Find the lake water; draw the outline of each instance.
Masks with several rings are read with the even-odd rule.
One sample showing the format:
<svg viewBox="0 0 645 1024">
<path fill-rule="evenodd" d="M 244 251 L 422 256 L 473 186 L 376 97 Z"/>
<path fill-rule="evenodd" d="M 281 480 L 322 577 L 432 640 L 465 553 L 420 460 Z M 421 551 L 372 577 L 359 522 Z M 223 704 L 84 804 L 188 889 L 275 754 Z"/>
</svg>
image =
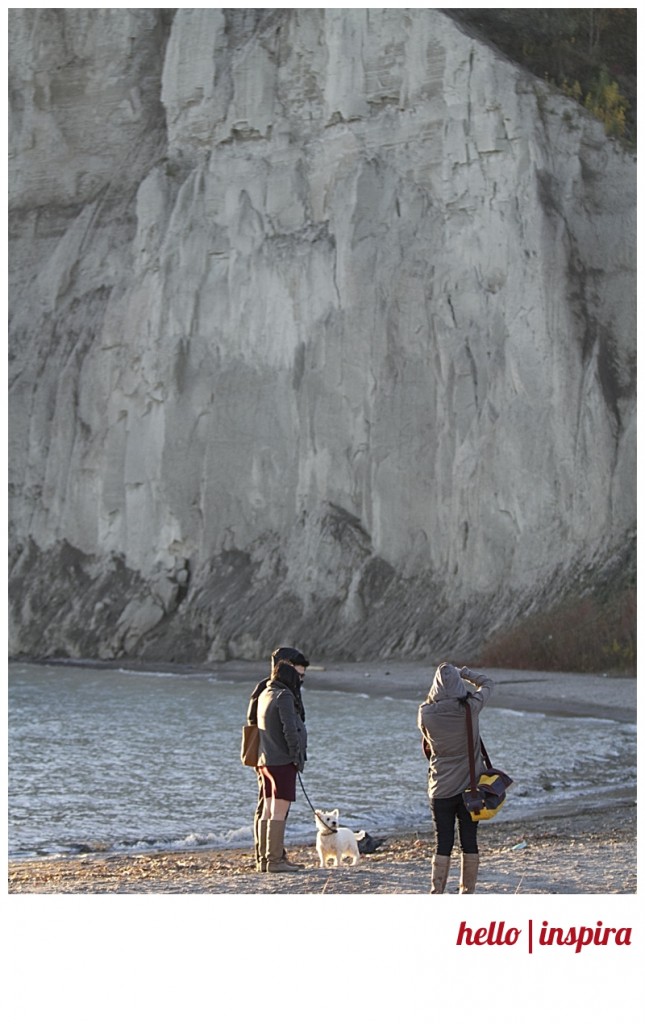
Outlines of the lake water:
<svg viewBox="0 0 645 1024">
<path fill-rule="evenodd" d="M 181 674 L 18 663 L 9 669 L 9 857 L 63 856 L 86 851 L 130 851 L 250 846 L 257 790 L 254 771 L 239 762 L 241 728 L 255 677 L 244 686 L 226 678 L 226 673 Z M 308 797 L 317 809 L 339 808 L 342 823 L 378 836 L 400 829 L 429 829 L 430 817 L 426 791 L 426 766 L 416 725 L 418 701 L 326 690 L 319 680 L 304 688 L 310 758 L 302 778 Z M 608 721 L 512 712 L 489 706 L 482 717 L 482 732 L 492 760 L 515 778 L 502 813 L 509 820 L 535 815 L 555 805 L 571 805 L 582 798 L 595 807 L 616 787 L 636 786 L 636 726 Z M 314 842 L 315 834 L 312 812 L 299 785 L 289 817 L 286 842 Z"/>
</svg>

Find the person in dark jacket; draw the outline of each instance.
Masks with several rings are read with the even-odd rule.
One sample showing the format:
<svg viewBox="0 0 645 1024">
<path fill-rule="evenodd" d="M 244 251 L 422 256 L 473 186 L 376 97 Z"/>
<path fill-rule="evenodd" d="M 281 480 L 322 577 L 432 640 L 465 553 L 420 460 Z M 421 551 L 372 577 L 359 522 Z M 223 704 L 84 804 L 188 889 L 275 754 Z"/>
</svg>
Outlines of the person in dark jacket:
<svg viewBox="0 0 645 1024">
<path fill-rule="evenodd" d="M 264 807 L 258 828 L 261 859 L 263 851 L 267 872 L 284 872 L 296 870 L 296 866 L 283 857 L 286 820 L 291 803 L 296 800 L 296 776 L 304 768 L 307 756 L 307 733 L 304 721 L 304 711 L 300 695 L 301 678 L 295 667 L 286 661 L 277 661 L 267 686 L 258 698 L 257 721 L 259 732 L 259 747 L 258 770 L 264 785 Z"/>
<path fill-rule="evenodd" d="M 263 818 L 265 807 L 265 782 L 264 777 L 260 770 L 256 769 L 258 788 L 258 798 L 254 818 L 253 831 L 256 868 L 258 872 L 266 872 L 266 826 L 259 823 L 267 819 Z M 271 654 L 271 671 L 273 671 L 279 661 L 285 661 L 295 669 L 299 676 L 301 686 L 309 661 L 300 650 L 293 647 L 279 647 Z M 258 700 L 270 681 L 269 675 L 258 683 L 251 695 L 247 712 L 247 724 L 257 724 L 257 712 Z M 304 722 L 304 709 L 299 691 L 299 700 L 302 711 L 302 717 Z M 288 861 L 287 852 L 283 848 L 282 859 Z M 298 869 L 302 865 L 293 865 Z"/>
<path fill-rule="evenodd" d="M 470 786 L 470 777 L 465 702 L 468 698 L 472 715 L 476 777 L 485 770 L 479 742 L 479 715 L 491 696 L 495 685 L 487 676 L 465 667 L 460 669 L 443 662 L 437 669 L 426 700 L 418 709 L 418 725 L 423 737 L 424 751 L 429 760 L 428 779 L 428 793 L 436 834 L 436 850 L 432 862 L 431 894 L 443 894 L 447 881 L 457 822 L 461 849 L 460 895 L 475 893 L 479 862 L 477 835 L 478 822 L 473 821 L 462 799 L 462 794 Z"/>
</svg>

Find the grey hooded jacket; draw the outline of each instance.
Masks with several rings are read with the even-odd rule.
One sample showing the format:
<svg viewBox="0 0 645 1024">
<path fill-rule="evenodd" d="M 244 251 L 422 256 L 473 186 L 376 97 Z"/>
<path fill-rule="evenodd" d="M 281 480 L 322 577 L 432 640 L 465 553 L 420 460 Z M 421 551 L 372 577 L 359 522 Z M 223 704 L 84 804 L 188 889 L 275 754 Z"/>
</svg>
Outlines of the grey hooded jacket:
<svg viewBox="0 0 645 1024">
<path fill-rule="evenodd" d="M 465 707 L 460 700 L 470 694 L 469 701 L 472 713 L 475 755 L 475 769 L 477 777 L 485 770 L 479 742 L 479 714 L 490 698 L 494 689 L 494 682 L 483 674 L 464 668 L 460 670 L 450 664 L 441 664 L 437 670 L 426 701 L 420 705 L 418 713 L 418 725 L 430 748 L 428 779 L 428 793 L 430 798 L 448 798 L 463 792 L 470 784 L 470 778 Z M 464 678 L 475 685 L 475 692 L 465 684 Z"/>
<path fill-rule="evenodd" d="M 304 769 L 307 745 L 307 733 L 304 721 L 297 712 L 293 694 L 285 684 L 276 679 L 272 679 L 257 699 L 257 722 L 259 729 L 259 765 L 282 765 L 292 763 L 297 764 L 300 771 Z"/>
</svg>

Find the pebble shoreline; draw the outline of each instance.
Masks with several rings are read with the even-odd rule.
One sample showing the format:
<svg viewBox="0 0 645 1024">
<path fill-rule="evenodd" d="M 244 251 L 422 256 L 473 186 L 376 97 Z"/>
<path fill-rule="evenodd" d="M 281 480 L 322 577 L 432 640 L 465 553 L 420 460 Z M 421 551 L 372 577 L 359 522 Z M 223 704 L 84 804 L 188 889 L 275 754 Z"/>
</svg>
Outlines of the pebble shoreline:
<svg viewBox="0 0 645 1024">
<path fill-rule="evenodd" d="M 336 869 L 320 869 L 314 845 L 289 847 L 289 858 L 305 865 L 305 870 L 287 874 L 257 874 L 250 849 L 101 856 L 92 854 L 71 858 L 9 863 L 9 893 L 133 894 L 138 893 L 175 894 L 423 894 L 429 891 L 432 831 L 387 837 L 374 854 L 364 855 L 356 866 Z M 479 829 L 481 865 L 477 892 L 483 894 L 579 894 L 636 892 L 636 807 L 633 799 L 622 797 L 604 810 L 526 822 L 504 822 L 501 815 L 493 822 L 482 824 Z M 454 855 L 446 894 L 457 893 L 459 856 Z"/>
</svg>

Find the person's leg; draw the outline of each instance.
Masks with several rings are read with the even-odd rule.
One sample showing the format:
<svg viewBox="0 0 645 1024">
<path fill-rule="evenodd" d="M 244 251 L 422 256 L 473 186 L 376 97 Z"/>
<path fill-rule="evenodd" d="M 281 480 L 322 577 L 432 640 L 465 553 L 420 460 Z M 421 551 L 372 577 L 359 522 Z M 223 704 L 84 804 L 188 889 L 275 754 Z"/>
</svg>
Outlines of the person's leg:
<svg viewBox="0 0 645 1024">
<path fill-rule="evenodd" d="M 294 765 L 285 765 L 270 769 L 274 782 L 270 805 L 267 830 L 267 871 L 271 872 L 299 870 L 300 866 L 292 863 L 284 855 L 284 836 L 287 817 L 291 803 L 295 798 L 295 780 L 296 770 Z"/>
<path fill-rule="evenodd" d="M 279 799 L 274 796 L 271 802 L 270 817 L 271 820 L 275 820 L 286 821 L 291 801 L 283 799 Z"/>
<path fill-rule="evenodd" d="M 432 817 L 435 827 L 436 854 L 450 857 L 454 843 L 454 833 L 456 813 L 456 803 L 454 798 L 437 798 L 430 800 Z"/>
<path fill-rule="evenodd" d="M 266 870 L 266 826 L 262 830 L 259 822 L 263 819 L 264 803 L 264 778 L 260 771 L 256 769 L 256 774 L 258 786 L 258 794 L 253 824 L 255 859 L 257 870 Z M 264 868 L 261 866 L 264 862 Z"/>
<path fill-rule="evenodd" d="M 459 835 L 461 850 L 460 894 L 471 894 L 475 893 L 479 864 L 479 855 L 477 839 L 478 822 L 472 819 L 462 800 L 457 810 Z"/>
<path fill-rule="evenodd" d="M 270 775 L 264 776 L 259 770 L 258 775 L 259 787 L 258 801 L 255 814 L 255 832 L 258 837 L 257 848 L 264 852 L 264 863 L 266 859 L 266 829 L 260 823 L 274 817 L 279 820 L 283 812 L 285 822 L 288 815 L 291 802 L 287 800 L 281 802 L 280 810 L 274 815 L 272 809 L 275 805 L 275 783 Z M 287 850 L 283 849 L 282 858 L 287 860 Z M 256 856 L 256 864 L 263 858 Z M 259 870 L 266 870 L 266 866 L 260 866 Z M 272 787 L 269 789 L 269 782 Z M 286 809 L 281 806 L 286 805 Z M 259 836 L 262 831 L 262 837 Z"/>
<path fill-rule="evenodd" d="M 436 847 L 432 862 L 431 894 L 443 894 L 445 889 L 449 873 L 451 855 L 454 843 L 455 805 L 453 798 L 444 799 L 440 798 L 430 801 L 435 830 Z"/>
<path fill-rule="evenodd" d="M 268 821 L 270 817 L 271 804 L 275 785 L 270 773 L 269 773 L 264 766 L 258 769 L 258 781 L 259 785 L 258 800 L 256 808 L 257 840 L 258 858 L 256 864 L 256 870 L 260 872 L 267 872 L 268 844 Z"/>
<path fill-rule="evenodd" d="M 278 799 L 272 800 L 271 815 L 267 823 L 267 872 L 284 872 L 298 870 L 298 867 L 283 856 L 284 850 L 284 838 L 287 814 L 289 807 L 289 801 Z"/>
</svg>

